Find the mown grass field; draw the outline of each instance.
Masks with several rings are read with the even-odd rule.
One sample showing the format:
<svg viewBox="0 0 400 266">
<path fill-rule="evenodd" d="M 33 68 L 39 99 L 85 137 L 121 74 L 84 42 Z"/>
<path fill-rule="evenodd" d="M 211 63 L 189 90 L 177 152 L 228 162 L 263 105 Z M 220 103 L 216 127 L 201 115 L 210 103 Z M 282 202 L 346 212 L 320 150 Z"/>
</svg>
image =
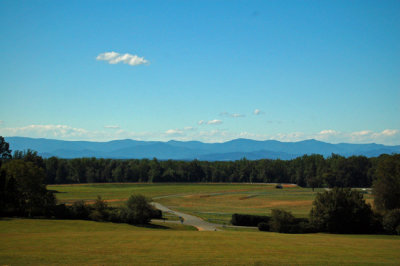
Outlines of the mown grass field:
<svg viewBox="0 0 400 266">
<path fill-rule="evenodd" d="M 313 265 L 334 265 L 343 264 L 350 265 L 383 264 L 400 265 L 400 237 L 396 236 L 368 235 L 338 235 L 320 234 L 294 235 L 263 232 L 228 231 L 210 232 L 191 231 L 190 228 L 177 225 L 168 225 L 170 229 L 154 229 L 131 226 L 126 224 L 119 224 L 84 221 L 17 219 L 2 219 L 0 223 L 0 265 L 50 264 L 89 265 L 107 265 L 111 264 L 126 265 L 240 265 L 292 264 Z"/>
<path fill-rule="evenodd" d="M 49 189 L 61 192 L 56 194 L 57 198 L 60 202 L 71 203 L 77 200 L 85 200 L 89 202 L 93 201 L 99 195 L 106 200 L 112 205 L 122 204 L 132 193 L 140 193 L 154 200 L 175 210 L 195 215 L 213 222 L 222 223 L 229 223 L 232 213 L 243 213 L 265 215 L 269 215 L 272 208 L 279 208 L 290 211 L 297 217 L 307 217 L 312 206 L 312 202 L 317 192 L 323 189 L 316 189 L 314 193 L 311 189 L 292 186 L 286 186 L 282 189 L 276 189 L 274 185 L 268 184 L 142 184 L 129 183 L 125 184 L 93 184 L 71 185 L 56 185 L 48 186 Z"/>
</svg>

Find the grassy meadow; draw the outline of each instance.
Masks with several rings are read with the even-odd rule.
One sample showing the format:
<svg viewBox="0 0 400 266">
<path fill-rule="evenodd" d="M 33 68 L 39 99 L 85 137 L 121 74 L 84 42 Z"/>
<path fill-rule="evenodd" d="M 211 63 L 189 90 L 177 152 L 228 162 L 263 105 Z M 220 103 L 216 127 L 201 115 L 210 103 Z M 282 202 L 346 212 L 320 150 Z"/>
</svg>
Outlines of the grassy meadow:
<svg viewBox="0 0 400 266">
<path fill-rule="evenodd" d="M 400 264 L 400 237 L 396 236 L 370 235 L 342 235 L 320 234 L 296 235 L 261 232 L 230 231 L 208 232 L 192 231 L 190 227 L 167 224 L 154 228 L 137 227 L 125 224 L 118 224 L 87 221 L 45 220 L 33 219 L 2 219 L 0 223 L 0 264 L 5 265 L 49 264 L 65 264 L 76 265 L 80 264 L 161 265 L 252 265 L 279 264 L 327 265 L 342 264 L 354 265 L 369 264 Z"/>
<path fill-rule="evenodd" d="M 317 192 L 323 189 L 316 189 L 314 193 L 311 189 L 288 185 L 284 185 L 283 189 L 276 189 L 274 185 L 268 184 L 147 184 L 127 183 L 125 184 L 92 184 L 70 185 L 54 185 L 48 186 L 48 189 L 58 191 L 56 194 L 58 201 L 66 203 L 71 203 L 77 200 L 83 200 L 91 202 L 99 195 L 111 205 L 115 205 L 122 204 L 132 193 L 140 193 L 158 202 L 175 210 L 195 215 L 210 221 L 218 223 L 229 223 L 232 213 L 238 213 L 257 214 L 261 215 L 270 214 L 271 209 L 276 208 L 280 208 L 291 212 L 298 217 L 307 217 L 312 206 L 312 202 Z"/>
<path fill-rule="evenodd" d="M 297 234 L 282 234 L 267 232 L 261 232 L 248 228 L 227 228 L 223 231 L 211 232 L 200 232 L 190 226 L 160 222 L 156 222 L 147 227 L 139 227 L 126 224 L 73 220 L 53 220 L 0 218 L 0 265 L 53 264 L 96 264 L 107 265 L 111 264 L 156 265 L 256 265 L 276 264 L 329 265 L 345 264 L 349 265 L 382 264 L 400 265 L 400 236 L 372 235 Z M 56 196 L 60 202 L 71 203 L 77 200 L 84 200 L 90 203 L 100 195 L 112 205 L 122 204 L 132 193 L 140 193 L 175 210 L 191 213 L 214 222 L 228 223 L 232 213 L 268 214 L 272 208 L 281 208 L 291 211 L 297 216 L 307 216 L 317 191 L 293 186 L 286 186 L 282 189 L 276 189 L 274 185 L 260 184 L 134 184 L 123 184 L 51 185 L 48 189 L 57 191 Z"/>
</svg>

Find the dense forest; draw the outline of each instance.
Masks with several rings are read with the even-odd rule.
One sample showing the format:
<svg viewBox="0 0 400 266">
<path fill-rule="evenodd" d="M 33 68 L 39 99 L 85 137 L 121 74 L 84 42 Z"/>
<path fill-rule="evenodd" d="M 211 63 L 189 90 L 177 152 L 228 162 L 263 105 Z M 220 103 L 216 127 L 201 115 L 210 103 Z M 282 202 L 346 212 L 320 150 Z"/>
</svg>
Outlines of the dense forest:
<svg viewBox="0 0 400 266">
<path fill-rule="evenodd" d="M 237 161 L 222 161 L 212 162 L 195 160 L 191 161 L 176 161 L 172 160 L 162 161 L 155 159 L 135 159 L 125 160 L 88 158 L 62 159 L 54 157 L 43 159 L 34 152 L 29 150 L 24 152 L 18 151 L 14 152 L 13 159 L 20 159 L 33 161 L 37 165 L 45 170 L 46 184 L 83 183 L 110 182 L 241 182 L 294 183 L 303 187 L 371 187 L 375 179 L 382 173 L 391 169 L 384 169 L 389 161 L 400 161 L 400 155 L 383 155 L 373 158 L 369 158 L 362 156 L 352 156 L 347 158 L 334 154 L 327 158 L 320 155 L 306 155 L 290 160 L 273 160 L 267 159 L 251 161 L 244 158 Z"/>
</svg>

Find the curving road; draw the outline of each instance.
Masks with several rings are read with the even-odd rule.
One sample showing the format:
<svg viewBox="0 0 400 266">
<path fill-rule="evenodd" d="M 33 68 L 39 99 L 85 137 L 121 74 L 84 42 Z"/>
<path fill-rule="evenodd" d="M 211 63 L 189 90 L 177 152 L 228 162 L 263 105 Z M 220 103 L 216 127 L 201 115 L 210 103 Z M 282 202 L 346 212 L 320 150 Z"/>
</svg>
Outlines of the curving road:
<svg viewBox="0 0 400 266">
<path fill-rule="evenodd" d="M 167 212 L 183 218 L 183 224 L 192 226 L 196 227 L 199 231 L 220 231 L 219 227 L 222 225 L 207 222 L 198 217 L 191 215 L 175 211 L 172 210 L 166 207 L 161 204 L 156 202 L 152 202 L 151 204 L 156 208 L 164 212 Z"/>
</svg>

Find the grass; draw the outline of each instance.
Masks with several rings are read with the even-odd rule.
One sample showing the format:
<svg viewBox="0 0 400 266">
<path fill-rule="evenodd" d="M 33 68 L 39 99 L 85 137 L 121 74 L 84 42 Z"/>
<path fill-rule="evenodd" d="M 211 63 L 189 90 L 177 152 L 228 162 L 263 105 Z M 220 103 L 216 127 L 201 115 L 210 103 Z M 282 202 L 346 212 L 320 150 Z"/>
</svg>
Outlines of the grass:
<svg viewBox="0 0 400 266">
<path fill-rule="evenodd" d="M 285 187 L 282 189 L 276 189 L 274 185 L 260 184 L 140 184 L 136 183 L 114 184 L 106 184 L 59 185 L 48 186 L 49 189 L 61 192 L 56 194 L 57 198 L 60 202 L 71 203 L 77 200 L 85 200 L 90 202 L 100 195 L 112 205 L 118 205 L 123 203 L 132 193 L 140 193 L 154 200 L 175 210 L 198 216 L 211 222 L 225 224 L 229 223 L 233 213 L 243 213 L 263 215 L 269 215 L 272 208 L 280 208 L 291 212 L 298 217 L 307 217 L 312 206 L 312 202 L 317 192 L 323 189 L 318 189 L 314 192 L 310 189 L 293 186 Z"/>
<path fill-rule="evenodd" d="M 49 264 L 91 265 L 95 264 L 108 265 L 112 264 L 159 265 L 248 265 L 283 264 L 331 265 L 344 264 L 350 265 L 373 264 L 385 264 L 400 265 L 400 237 L 396 236 L 369 235 L 336 235 L 322 234 L 292 235 L 262 232 L 227 231 L 213 232 L 204 232 L 192 231 L 180 225 L 174 225 L 170 229 L 137 227 L 124 224 L 102 223 L 86 221 L 45 220 L 15 219 L 0 220 L 0 264 L 8 265 Z"/>
</svg>

